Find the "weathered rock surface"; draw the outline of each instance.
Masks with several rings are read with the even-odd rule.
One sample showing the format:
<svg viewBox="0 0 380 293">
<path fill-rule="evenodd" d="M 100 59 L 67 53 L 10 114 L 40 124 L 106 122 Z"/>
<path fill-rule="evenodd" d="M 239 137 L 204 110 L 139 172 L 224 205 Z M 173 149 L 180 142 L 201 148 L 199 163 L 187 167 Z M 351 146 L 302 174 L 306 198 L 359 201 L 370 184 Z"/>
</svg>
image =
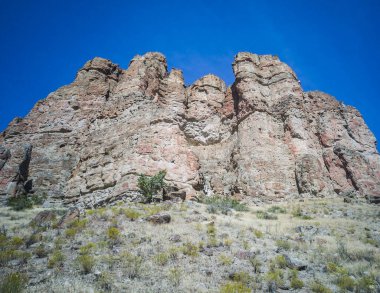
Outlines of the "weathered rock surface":
<svg viewBox="0 0 380 293">
<path fill-rule="evenodd" d="M 152 175 L 163 169 L 167 169 L 167 181 L 189 198 L 201 193 L 257 197 L 270 200 L 308 196 L 322 196 L 354 192 L 374 202 L 380 202 L 380 158 L 376 148 L 376 140 L 357 110 L 338 101 L 332 96 L 319 92 L 304 92 L 294 72 L 275 56 L 240 53 L 235 57 L 233 68 L 236 80 L 230 88 L 219 78 L 208 74 L 186 88 L 181 70 L 175 69 L 168 71 L 165 57 L 157 52 L 134 57 L 126 71 L 108 60 L 96 58 L 88 62 L 79 70 L 73 83 L 50 94 L 46 99 L 39 101 L 26 117 L 14 119 L 0 137 L 0 193 L 4 196 L 24 191 L 26 180 L 32 179 L 34 192 L 47 192 L 52 202 L 91 207 L 105 204 L 123 197 L 133 198 L 138 194 L 137 177 L 141 173 Z M 26 154 L 30 155 L 27 176 L 21 170 L 27 161 Z M 30 144 L 30 150 L 23 146 Z"/>
</svg>

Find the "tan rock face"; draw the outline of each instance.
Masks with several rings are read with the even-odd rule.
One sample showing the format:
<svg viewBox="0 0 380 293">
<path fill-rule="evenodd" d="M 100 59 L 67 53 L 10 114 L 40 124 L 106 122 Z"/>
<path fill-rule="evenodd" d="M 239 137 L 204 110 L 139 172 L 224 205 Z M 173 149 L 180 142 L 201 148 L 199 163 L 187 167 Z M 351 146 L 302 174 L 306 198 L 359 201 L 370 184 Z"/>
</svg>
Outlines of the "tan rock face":
<svg viewBox="0 0 380 293">
<path fill-rule="evenodd" d="M 63 87 L 37 103 L 26 117 L 14 119 L 0 137 L 0 193 L 9 196 L 15 184 L 22 187 L 26 178 L 20 181 L 20 169 L 29 146 L 32 150 L 27 179 L 31 181 L 34 192 L 47 192 L 53 202 L 83 206 L 97 206 L 124 197 L 133 197 L 138 194 L 137 176 L 142 173 L 151 175 L 166 168 L 168 182 L 189 197 L 199 194 L 237 195 L 263 199 L 295 198 L 301 196 L 322 196 L 338 193 L 354 192 L 375 202 L 380 200 L 380 158 L 376 148 L 376 141 L 358 111 L 337 101 L 329 95 L 319 92 L 303 92 L 295 73 L 277 58 L 269 55 L 262 56 L 249 53 L 238 53 L 233 64 L 236 80 L 230 88 L 219 78 L 209 74 L 185 88 L 181 70 L 173 69 L 168 73 L 165 57 L 159 53 L 148 53 L 133 59 L 125 71 L 108 60 L 96 58 L 88 62 L 79 70 L 73 83 Z"/>
</svg>

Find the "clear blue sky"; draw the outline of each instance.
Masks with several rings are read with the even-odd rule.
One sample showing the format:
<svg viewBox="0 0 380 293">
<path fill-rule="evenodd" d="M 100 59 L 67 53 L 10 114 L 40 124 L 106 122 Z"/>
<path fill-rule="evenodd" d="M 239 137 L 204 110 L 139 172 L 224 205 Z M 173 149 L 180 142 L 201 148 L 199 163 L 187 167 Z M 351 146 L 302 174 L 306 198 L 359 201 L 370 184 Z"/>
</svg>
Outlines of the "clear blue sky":
<svg viewBox="0 0 380 293">
<path fill-rule="evenodd" d="M 36 102 L 59 87 L 69 83 L 74 79 L 77 70 L 88 60 L 98 56 L 110 59 L 125 68 L 134 55 L 152 51 L 161 51 L 167 58 L 169 67 L 181 68 L 184 72 L 187 85 L 206 74 L 213 73 L 221 77 L 230 85 L 233 81 L 231 65 L 234 55 L 241 50 L 262 54 L 276 54 L 295 70 L 305 90 L 322 90 L 359 109 L 376 137 L 380 138 L 379 112 L 380 104 L 380 1 L 362 0 L 295 1 L 291 0 L 251 1 L 102 1 L 93 0 L 39 1 L 0 0 L 0 131 L 4 129 L 13 117 L 26 115 Z"/>
</svg>

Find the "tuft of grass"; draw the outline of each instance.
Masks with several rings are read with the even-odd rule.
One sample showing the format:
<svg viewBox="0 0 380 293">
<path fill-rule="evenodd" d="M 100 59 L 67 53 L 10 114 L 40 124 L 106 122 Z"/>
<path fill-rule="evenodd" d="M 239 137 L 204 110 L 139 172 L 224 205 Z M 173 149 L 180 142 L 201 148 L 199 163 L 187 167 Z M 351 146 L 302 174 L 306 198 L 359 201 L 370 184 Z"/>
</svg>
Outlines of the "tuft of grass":
<svg viewBox="0 0 380 293">
<path fill-rule="evenodd" d="M 170 247 L 168 250 L 168 255 L 170 259 L 175 260 L 178 258 L 178 253 L 180 252 L 180 248 L 176 247 Z"/>
<path fill-rule="evenodd" d="M 78 232 L 78 230 L 74 228 L 67 228 L 65 232 L 66 237 L 70 238 L 74 238 L 75 236 Z"/>
<path fill-rule="evenodd" d="M 158 254 L 154 256 L 154 262 L 158 265 L 163 266 L 167 264 L 169 260 L 169 255 L 166 253 L 158 253 Z"/>
<path fill-rule="evenodd" d="M 55 250 L 48 260 L 48 265 L 47 263 L 48 268 L 52 268 L 62 266 L 65 259 L 65 257 L 63 253 L 59 250 Z"/>
<path fill-rule="evenodd" d="M 322 282 L 316 279 L 317 280 L 312 281 L 310 285 L 309 286 L 311 291 L 315 293 L 332 293 L 332 290 L 325 286 L 324 286 Z"/>
<path fill-rule="evenodd" d="M 130 279 L 134 279 L 140 276 L 142 270 L 143 258 L 139 256 L 126 252 L 125 252 L 121 254 L 121 262 L 124 270 L 127 275 Z"/>
<path fill-rule="evenodd" d="M 141 217 L 143 215 L 137 211 L 131 208 L 126 208 L 122 209 L 123 213 L 126 217 L 132 221 L 134 221 Z"/>
<path fill-rule="evenodd" d="M 96 246 L 96 244 L 92 242 L 89 242 L 89 243 L 85 245 L 80 247 L 79 251 L 80 255 L 81 253 L 82 255 L 91 253 L 92 251 Z"/>
<path fill-rule="evenodd" d="M 326 266 L 326 271 L 329 273 L 346 274 L 348 274 L 348 270 L 341 266 L 337 265 L 337 264 L 332 262 L 328 262 Z"/>
<path fill-rule="evenodd" d="M 73 238 L 86 227 L 87 221 L 87 219 L 81 219 L 83 220 L 78 219 L 78 220 L 73 221 L 68 227 L 65 232 L 66 237 L 71 238 Z"/>
<path fill-rule="evenodd" d="M 264 211 L 258 211 L 256 212 L 256 216 L 258 219 L 273 220 L 277 220 L 278 218 L 277 216 Z"/>
<path fill-rule="evenodd" d="M 292 249 L 291 248 L 291 244 L 290 242 L 286 240 L 278 239 L 277 241 L 276 239 L 276 244 L 278 247 L 279 248 L 289 251 L 288 250 Z"/>
<path fill-rule="evenodd" d="M 311 216 L 304 214 L 300 206 L 299 205 L 293 209 L 292 212 L 292 216 L 295 217 L 300 218 L 304 220 L 309 220 L 314 219 Z"/>
<path fill-rule="evenodd" d="M 251 289 L 244 284 L 240 282 L 237 282 L 233 281 L 225 284 L 220 288 L 220 293 L 251 293 Z"/>
<path fill-rule="evenodd" d="M 44 258 L 48 256 L 48 252 L 43 244 L 42 243 L 34 249 L 34 254 L 39 258 Z"/>
<path fill-rule="evenodd" d="M 275 257 L 274 261 L 277 266 L 282 269 L 286 268 L 287 266 L 287 262 L 285 256 L 281 255 L 279 255 Z"/>
<path fill-rule="evenodd" d="M 356 283 L 355 290 L 355 292 L 376 292 L 376 284 L 375 277 L 372 275 L 368 275 L 370 276 L 364 276 L 358 279 Z"/>
<path fill-rule="evenodd" d="M 188 241 L 189 242 L 184 243 L 182 247 L 182 251 L 185 255 L 193 257 L 193 258 L 198 256 L 199 254 L 199 249 L 198 245 L 194 244 L 193 243 Z"/>
<path fill-rule="evenodd" d="M 84 255 L 80 255 L 77 257 L 77 261 L 78 261 L 80 266 L 83 273 L 87 274 L 91 272 L 92 272 L 93 268 L 95 264 L 95 260 L 93 256 L 89 254 L 82 254 Z"/>
<path fill-rule="evenodd" d="M 232 264 L 233 263 L 233 259 L 230 257 L 224 254 L 222 254 L 219 256 L 219 260 L 220 264 L 225 265 L 223 266 L 228 266 Z"/>
<path fill-rule="evenodd" d="M 110 240 L 114 241 L 118 241 L 120 238 L 120 236 L 121 234 L 119 229 L 115 227 L 112 227 L 108 228 L 107 232 L 107 236 Z"/>
<path fill-rule="evenodd" d="M 233 241 L 232 239 L 228 237 L 228 238 L 223 239 L 223 246 L 230 247 L 231 247 L 231 246 L 233 242 Z"/>
<path fill-rule="evenodd" d="M 280 287 L 284 285 L 284 275 L 282 270 L 278 269 L 270 269 L 265 276 L 265 279 L 267 283 L 268 288 L 270 292 L 274 292 L 276 291 L 278 287 Z"/>
<path fill-rule="evenodd" d="M 259 259 L 255 256 L 254 256 L 250 258 L 249 261 L 253 268 L 255 274 L 258 273 L 259 273 L 260 269 L 262 265 L 262 264 Z"/>
<path fill-rule="evenodd" d="M 99 277 L 97 281 L 98 284 L 101 289 L 107 292 L 110 292 L 112 288 L 112 284 L 113 282 L 111 274 L 108 272 L 102 272 Z"/>
<path fill-rule="evenodd" d="M 353 291 L 356 285 L 355 280 L 353 279 L 349 276 L 345 274 L 338 276 L 337 280 L 336 281 L 337 286 L 343 291 Z"/>
<path fill-rule="evenodd" d="M 278 206 L 274 206 L 270 207 L 267 211 L 267 212 L 272 213 L 280 213 L 284 214 L 286 213 L 286 209 L 283 208 Z"/>
<path fill-rule="evenodd" d="M 247 272 L 243 271 L 238 271 L 240 272 L 235 272 L 232 276 L 232 280 L 236 282 L 239 282 L 247 285 L 251 282 L 252 278 Z"/>
<path fill-rule="evenodd" d="M 300 289 L 304 287 L 304 282 L 300 279 L 299 279 L 298 275 L 298 271 L 294 269 L 294 270 L 291 271 L 291 277 L 290 284 L 291 288 L 296 289 Z"/>
<path fill-rule="evenodd" d="M 170 268 L 168 275 L 168 279 L 172 282 L 174 286 L 178 287 L 180 284 L 182 275 L 182 271 L 180 269 L 176 268 L 172 268 L 171 270 Z"/>
<path fill-rule="evenodd" d="M 24 240 L 21 237 L 15 236 L 11 239 L 10 238 L 9 245 L 15 248 L 18 248 L 24 244 Z"/>
<path fill-rule="evenodd" d="M 9 248 L 10 249 L 7 249 L 0 251 L 0 265 L 2 266 L 6 265 L 9 261 L 13 260 L 17 260 L 21 262 L 23 264 L 25 264 L 27 261 L 31 256 L 32 255 L 28 252 L 26 252 L 19 250 L 17 250 Z"/>
<path fill-rule="evenodd" d="M 143 208 L 147 217 L 148 216 L 154 215 L 161 212 L 169 209 L 170 207 L 171 206 L 163 205 L 155 205 L 149 204 L 151 205 L 144 205 Z"/>
<path fill-rule="evenodd" d="M 263 238 L 264 234 L 263 232 L 257 229 L 253 229 L 253 232 L 257 239 L 258 238 Z"/>
<path fill-rule="evenodd" d="M 302 210 L 300 206 L 299 205 L 293 209 L 291 213 L 293 217 L 301 217 L 302 215 Z"/>
<path fill-rule="evenodd" d="M 28 279 L 26 275 L 21 273 L 15 272 L 17 273 L 11 273 L 5 276 L 1 283 L 0 288 L 0 292 L 5 293 L 17 293 L 22 292 L 28 281 Z"/>
</svg>

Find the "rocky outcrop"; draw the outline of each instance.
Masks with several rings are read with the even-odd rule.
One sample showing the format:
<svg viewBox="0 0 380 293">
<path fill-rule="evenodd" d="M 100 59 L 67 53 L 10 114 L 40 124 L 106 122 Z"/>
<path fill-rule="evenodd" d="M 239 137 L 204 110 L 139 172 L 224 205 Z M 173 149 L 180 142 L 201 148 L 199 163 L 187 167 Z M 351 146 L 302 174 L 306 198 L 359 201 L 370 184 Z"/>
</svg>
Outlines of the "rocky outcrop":
<svg viewBox="0 0 380 293">
<path fill-rule="evenodd" d="M 142 173 L 152 175 L 161 170 L 167 170 L 167 182 L 189 198 L 201 194 L 212 194 L 244 196 L 265 200 L 352 193 L 367 197 L 370 201 L 378 202 L 380 197 L 380 158 L 376 148 L 376 141 L 358 111 L 321 92 L 304 92 L 293 70 L 274 56 L 239 53 L 232 64 L 236 80 L 230 88 L 220 78 L 208 74 L 186 88 L 181 70 L 175 69 L 168 71 L 165 57 L 157 52 L 134 57 L 126 71 L 106 59 L 96 58 L 88 62 L 79 70 L 73 83 L 63 87 L 37 103 L 26 117 L 14 119 L 0 137 L 0 191 L 3 196 L 19 181 L 23 187 L 27 179 L 32 179 L 34 192 L 46 192 L 53 202 L 82 207 L 98 206 L 122 198 L 133 198 L 138 195 L 137 176 Z M 33 147 L 26 179 L 18 168 L 25 158 L 21 147 L 27 142 Z"/>
<path fill-rule="evenodd" d="M 8 148 L 2 147 L 0 149 L 2 151 L 4 160 L 2 165 L 1 172 L 2 176 L 1 181 L 7 184 L 5 189 L 3 191 L 7 196 L 12 197 L 18 197 L 26 195 L 30 191 L 32 187 L 32 180 L 28 181 L 29 167 L 30 162 L 31 158 L 32 147 L 29 143 L 21 146 L 16 146 L 12 149 L 12 153 Z"/>
</svg>

